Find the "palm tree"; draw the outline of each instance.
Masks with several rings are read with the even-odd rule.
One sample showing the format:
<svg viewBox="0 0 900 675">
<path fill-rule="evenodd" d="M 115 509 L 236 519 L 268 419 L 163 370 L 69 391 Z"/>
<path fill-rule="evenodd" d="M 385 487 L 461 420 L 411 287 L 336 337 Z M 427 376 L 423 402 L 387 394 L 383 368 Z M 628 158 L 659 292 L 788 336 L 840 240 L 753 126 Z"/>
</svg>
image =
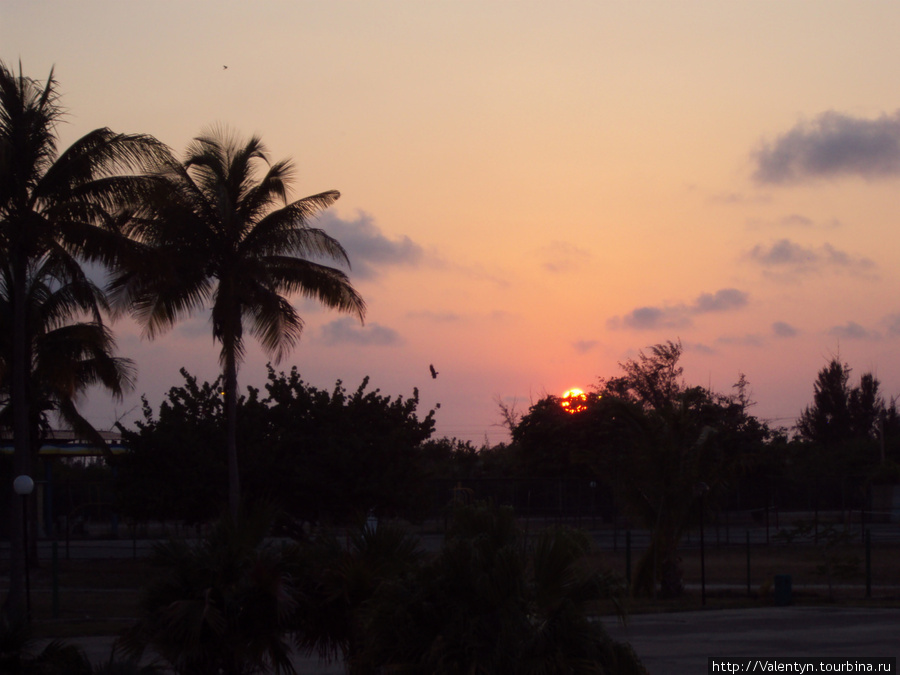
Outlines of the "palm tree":
<svg viewBox="0 0 900 675">
<path fill-rule="evenodd" d="M 117 134 L 106 128 L 93 130 L 60 154 L 57 149 L 56 125 L 64 113 L 59 104 L 56 82 L 52 70 L 44 84 L 23 75 L 20 67 L 18 76 L 0 61 L 0 264 L 7 273 L 6 283 L 11 304 L 9 387 L 14 439 L 14 470 L 18 475 L 31 473 L 30 419 L 28 385 L 32 350 L 28 342 L 28 310 L 27 295 L 30 276 L 44 256 L 74 267 L 82 259 L 109 263 L 115 258 L 118 236 L 108 214 L 119 203 L 132 202 L 146 182 L 135 174 L 152 157 L 159 158 L 168 153 L 162 144 L 147 136 Z M 5 606 L 6 612 L 23 616 L 24 551 L 22 546 L 21 501 L 12 497 L 10 517 L 10 587 Z"/>
<path fill-rule="evenodd" d="M 103 450 L 107 445 L 99 433 L 79 412 L 77 402 L 89 387 L 100 385 L 119 399 L 132 385 L 134 369 L 131 360 L 113 356 L 115 345 L 111 332 L 102 320 L 101 310 L 108 309 L 102 290 L 87 278 L 79 266 L 56 265 L 60 261 L 49 255 L 40 261 L 28 280 L 26 296 L 27 322 L 27 343 L 32 353 L 27 373 L 29 400 L 29 432 L 31 459 L 35 459 L 48 430 L 51 413 L 65 426 Z M 0 335 L 0 428 L 11 428 L 13 423 L 13 407 L 9 402 L 12 343 L 11 336 L 5 332 Z M 11 277 L 7 268 L 0 271 L 0 320 L 6 325 L 12 324 Z M 36 531 L 38 510 L 30 509 L 31 528 Z M 32 561 L 37 551 L 36 538 L 30 538 Z M 84 314 L 88 320 L 78 320 Z"/>
<path fill-rule="evenodd" d="M 54 412 L 63 424 L 103 448 L 105 444 L 101 436 L 79 412 L 77 406 L 80 395 L 93 385 L 100 385 L 119 399 L 133 384 L 134 367 L 131 360 L 113 356 L 115 344 L 111 331 L 103 322 L 102 312 L 109 309 L 101 289 L 87 277 L 79 265 L 67 266 L 68 260 L 45 256 L 29 279 L 26 287 L 27 343 L 31 349 L 31 359 L 28 370 L 29 410 L 29 434 L 32 445 L 32 457 L 49 425 L 48 414 Z M 7 332 L 0 335 L 0 395 L 9 393 L 12 356 L 12 339 Z M 6 325 L 12 324 L 11 274 L 7 268 L 0 271 L 0 318 Z M 0 411 L 0 426 L 12 427 L 12 406 L 6 404 Z"/>
<path fill-rule="evenodd" d="M 299 555 L 296 544 L 280 542 L 271 538 L 277 513 L 264 505 L 237 518 L 222 517 L 204 540 L 194 544 L 181 540 L 172 540 L 155 546 L 152 561 L 158 572 L 145 590 L 142 602 L 143 616 L 123 635 L 118 644 L 125 654 L 137 659 L 149 648 L 158 653 L 175 673 L 241 675 L 260 672 L 293 673 L 287 636 L 296 605 L 294 585 L 297 579 L 290 572 L 298 566 Z"/>
<path fill-rule="evenodd" d="M 236 440 L 237 371 L 245 351 L 244 324 L 276 363 L 298 342 L 304 323 L 288 297 L 297 293 L 317 300 L 332 308 L 364 318 L 365 304 L 343 271 L 316 261 L 323 259 L 349 263 L 342 245 L 323 231 L 309 227 L 308 220 L 340 197 L 335 190 L 288 202 L 287 191 L 294 169 L 288 160 L 271 163 L 259 137 L 243 141 L 221 129 L 214 129 L 190 143 L 183 163 L 167 162 L 156 172 L 156 198 L 146 201 L 138 211 L 129 215 L 123 229 L 134 245 L 110 285 L 111 292 L 145 325 L 145 334 L 151 339 L 181 319 L 210 305 L 213 338 L 221 344 L 220 363 L 223 367 L 230 513 L 236 516 L 240 495 Z M 256 174 L 259 166 L 267 167 L 263 175 Z"/>
<path fill-rule="evenodd" d="M 339 657 L 343 659 L 347 672 L 352 675 L 370 672 L 372 667 L 363 654 L 366 639 L 364 621 L 364 610 L 382 585 L 391 585 L 414 570 L 425 557 L 419 539 L 396 524 L 383 522 L 374 527 L 366 523 L 348 534 L 346 544 L 333 535 L 317 536 L 315 542 L 308 542 L 302 547 L 301 566 L 295 571 L 299 584 L 297 596 L 299 600 L 293 628 L 295 643 L 299 651 L 307 655 L 317 654 L 320 659 L 333 660 Z"/>
<path fill-rule="evenodd" d="M 613 577 L 592 564 L 590 537 L 584 532 L 557 527 L 540 532 L 532 546 L 526 543 L 510 509 L 478 504 L 456 509 L 442 551 L 410 574 L 379 586 L 371 599 L 362 609 L 366 642 L 361 661 L 384 672 L 431 673 L 616 673 L 640 675 L 647 673 L 629 645 L 612 640 L 593 615 L 599 602 L 616 601 L 623 591 Z"/>
<path fill-rule="evenodd" d="M 91 665 L 84 652 L 77 647 L 57 640 L 52 641 L 39 651 L 29 626 L 24 623 L 10 620 L 9 616 L 1 616 L 0 621 L 0 672 L 10 675 L 31 675 L 55 673 L 68 673 L 72 675 L 91 675 Z"/>
</svg>

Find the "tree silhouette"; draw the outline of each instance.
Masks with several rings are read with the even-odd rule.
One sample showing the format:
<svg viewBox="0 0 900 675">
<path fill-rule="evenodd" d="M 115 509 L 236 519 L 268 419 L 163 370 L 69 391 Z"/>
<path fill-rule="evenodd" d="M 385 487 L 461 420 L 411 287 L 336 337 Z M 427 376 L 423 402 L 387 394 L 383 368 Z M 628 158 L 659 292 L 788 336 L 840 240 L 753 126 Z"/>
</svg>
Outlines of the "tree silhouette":
<svg viewBox="0 0 900 675">
<path fill-rule="evenodd" d="M 629 646 L 611 640 L 600 623 L 589 618 L 598 602 L 615 600 L 621 590 L 612 576 L 590 563 L 591 543 L 587 533 L 563 528 L 551 528 L 539 533 L 532 544 L 526 543 L 510 509 L 480 504 L 456 509 L 442 550 L 411 573 L 380 586 L 364 610 L 366 646 L 353 672 L 403 672 L 416 674 L 487 673 L 601 673 L 644 674 L 645 669 Z"/>
<path fill-rule="evenodd" d="M 681 342 L 669 342 L 651 347 L 650 354 L 640 353 L 638 357 L 621 365 L 625 375 L 601 381 L 600 398 L 619 398 L 619 406 L 611 405 L 611 412 L 620 422 L 612 427 L 616 430 L 615 453 L 598 456 L 595 465 L 598 471 L 613 472 L 616 477 L 615 494 L 628 513 L 651 531 L 651 543 L 639 562 L 634 583 L 635 593 L 655 594 L 659 581 L 664 595 L 681 593 L 683 575 L 677 551 L 683 532 L 696 518 L 699 489 L 710 491 L 699 506 L 719 496 L 733 478 L 747 467 L 770 434 L 767 427 L 748 414 L 749 398 L 747 380 L 741 375 L 734 395 L 724 395 L 684 383 L 679 362 L 682 352 Z"/>
<path fill-rule="evenodd" d="M 682 573 L 677 553 L 681 535 L 697 515 L 697 486 L 702 483 L 712 489 L 706 502 L 722 494 L 728 484 L 753 458 L 770 434 L 768 428 L 746 412 L 750 404 L 746 378 L 740 378 L 735 396 L 727 396 L 684 384 L 682 377 L 680 342 L 669 342 L 651 347 L 648 353 L 640 352 L 637 358 L 620 364 L 624 375 L 600 380 L 598 389 L 583 400 L 584 409 L 570 415 L 555 397 L 547 397 L 533 406 L 512 432 L 520 463 L 532 474 L 591 475 L 607 481 L 619 507 L 651 533 L 651 544 L 637 566 L 635 592 L 654 594 L 662 577 L 664 593 L 680 593 Z"/>
<path fill-rule="evenodd" d="M 860 469 L 873 459 L 875 441 L 884 435 L 885 420 L 892 430 L 896 425 L 889 423 L 897 418 L 895 402 L 888 404 L 880 393 L 880 381 L 871 373 L 863 373 L 857 386 L 850 386 L 851 367 L 834 357 L 819 371 L 814 386 L 813 403 L 805 409 L 798 420 L 797 429 L 800 438 L 813 452 L 810 457 L 811 469 L 817 472 L 843 472 Z"/>
<path fill-rule="evenodd" d="M 329 307 L 364 318 L 365 304 L 343 271 L 316 261 L 324 258 L 348 264 L 348 258 L 340 243 L 321 230 L 310 227 L 308 221 L 340 196 L 333 190 L 287 203 L 287 190 L 294 171 L 290 161 L 270 162 L 264 146 L 257 136 L 243 142 L 223 129 L 214 129 L 190 143 L 184 163 L 166 162 L 154 176 L 154 196 L 130 215 L 123 229 L 133 244 L 110 284 L 114 297 L 128 307 L 144 326 L 146 335 L 153 338 L 183 318 L 211 306 L 212 337 L 221 344 L 220 363 L 223 368 L 230 513 L 235 517 L 241 495 L 236 442 L 237 372 L 245 350 L 244 325 L 277 363 L 299 340 L 304 322 L 289 300 L 294 293 L 315 299 Z M 267 167 L 260 177 L 256 171 L 259 166 Z"/>
<path fill-rule="evenodd" d="M 276 514 L 272 509 L 259 508 L 235 518 L 222 517 L 204 540 L 194 544 L 178 539 L 158 544 L 154 549 L 152 561 L 158 572 L 145 589 L 142 604 L 143 616 L 120 639 L 119 644 L 127 654 L 138 657 L 149 647 L 158 653 L 174 672 L 193 675 L 241 675 L 260 672 L 293 673 L 287 636 L 297 603 L 295 598 L 297 546 L 271 539 Z"/>
<path fill-rule="evenodd" d="M 52 414 L 81 438 L 88 439 L 101 448 L 105 448 L 105 441 L 96 430 L 77 410 L 78 399 L 89 387 L 99 384 L 119 399 L 132 386 L 134 370 L 131 360 L 114 356 L 115 344 L 112 334 L 103 321 L 102 312 L 109 309 L 102 291 L 87 277 L 79 266 L 58 266 L 60 261 L 49 256 L 43 259 L 28 280 L 26 292 L 27 338 L 32 351 L 27 374 L 30 397 L 29 426 L 33 455 L 44 439 Z M 8 394 L 10 387 L 9 377 L 12 358 L 12 342 L 10 334 L 3 331 L 0 335 L 0 392 Z M 8 268 L 0 271 L 0 318 L 6 326 L 12 324 L 11 276 Z M 0 412 L 0 425 L 12 427 L 12 405 L 6 405 Z M 85 314 L 89 320 L 80 320 Z"/>
<path fill-rule="evenodd" d="M 11 303 L 9 385 L 14 441 L 14 473 L 31 474 L 29 375 L 33 349 L 28 336 L 28 287 L 38 265 L 52 264 L 56 269 L 77 267 L 80 260 L 112 261 L 116 254 L 117 237 L 109 214 L 117 205 L 134 199 L 144 183 L 132 172 L 140 171 L 150 159 L 162 156 L 166 150 L 149 136 L 117 134 L 106 128 L 97 129 L 80 138 L 61 154 L 57 149 L 56 124 L 63 115 L 52 70 L 44 84 L 13 71 L 0 62 L 0 264 L 5 269 L 8 299 Z M 21 501 L 13 495 L 10 521 L 11 545 L 10 591 L 6 601 L 6 612 L 21 615 L 24 609 L 24 552 L 22 546 Z"/>
<path fill-rule="evenodd" d="M 278 373 L 270 366 L 264 391 L 249 386 L 239 399 L 237 432 L 240 447 L 254 456 L 242 471 L 243 500 L 252 503 L 264 499 L 278 504 L 296 523 L 313 523 L 320 520 L 347 522 L 371 509 L 385 515 L 414 514 L 424 501 L 422 444 L 434 432 L 433 411 L 418 419 L 418 392 L 410 398 L 387 396 L 368 388 L 368 377 L 354 390 L 346 390 L 340 381 L 331 390 L 319 389 L 303 381 L 295 367 L 288 373 Z M 227 501 L 225 459 L 221 452 L 224 442 L 224 410 L 221 381 L 200 383 L 183 368 L 184 384 L 171 388 L 156 414 L 145 400 L 143 417 L 132 429 L 122 428 L 122 438 L 130 452 L 118 459 L 117 489 L 123 514 L 139 519 L 170 518 L 202 523 Z"/>
</svg>

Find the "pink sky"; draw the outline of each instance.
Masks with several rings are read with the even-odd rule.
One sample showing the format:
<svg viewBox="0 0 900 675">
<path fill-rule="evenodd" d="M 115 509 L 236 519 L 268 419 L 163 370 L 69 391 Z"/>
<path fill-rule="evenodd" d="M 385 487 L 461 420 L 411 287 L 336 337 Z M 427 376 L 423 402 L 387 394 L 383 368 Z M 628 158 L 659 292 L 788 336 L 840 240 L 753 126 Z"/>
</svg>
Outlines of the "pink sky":
<svg viewBox="0 0 900 675">
<path fill-rule="evenodd" d="M 298 166 L 295 197 L 337 188 L 344 196 L 319 222 L 349 248 L 354 283 L 370 305 L 365 327 L 309 304 L 304 340 L 280 368 L 296 365 L 307 382 L 329 389 L 338 378 L 354 389 L 368 373 L 372 386 L 392 395 L 421 392 L 423 414 L 438 401 L 437 433 L 480 442 L 505 440 L 495 399 L 528 403 L 618 373 L 618 363 L 661 340 L 682 340 L 686 380 L 727 392 L 743 371 L 751 383 L 757 416 L 789 426 L 811 400 L 815 375 L 832 355 L 881 378 L 885 395 L 900 395 L 897 192 L 900 187 L 900 3 L 709 1 L 579 2 L 438 1 L 275 2 L 45 1 L 0 0 L 0 59 L 44 79 L 53 65 L 70 115 L 60 131 L 64 145 L 97 126 L 153 134 L 180 153 L 191 137 L 214 123 L 262 135 L 274 159 L 292 158 Z M 135 359 L 140 371 L 135 394 L 121 405 L 95 394 L 84 406 L 95 425 L 106 429 L 145 393 L 155 408 L 183 365 L 206 380 L 217 375 L 217 352 L 205 316 L 197 316 L 151 344 L 124 321 L 116 324 L 121 355 Z M 241 384 L 262 385 L 266 360 L 254 345 L 240 373 Z"/>
</svg>

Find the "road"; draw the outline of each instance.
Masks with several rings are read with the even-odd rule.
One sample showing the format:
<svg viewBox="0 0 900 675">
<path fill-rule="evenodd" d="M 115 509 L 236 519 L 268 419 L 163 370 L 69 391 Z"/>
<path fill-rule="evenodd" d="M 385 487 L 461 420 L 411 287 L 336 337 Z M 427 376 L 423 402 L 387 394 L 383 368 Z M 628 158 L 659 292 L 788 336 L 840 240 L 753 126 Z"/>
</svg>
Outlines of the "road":
<svg viewBox="0 0 900 675">
<path fill-rule="evenodd" d="M 630 618 L 626 627 L 611 619 L 606 619 L 606 629 L 614 638 L 630 642 L 652 675 L 697 675 L 707 672 L 708 657 L 777 657 L 809 662 L 819 657 L 855 658 L 860 657 L 900 657 L 900 609 L 775 607 L 734 610 L 712 610 L 693 612 L 639 615 Z"/>
<path fill-rule="evenodd" d="M 604 617 L 604 626 L 615 639 L 629 641 L 652 675 L 699 675 L 707 672 L 708 658 L 752 657 L 789 659 L 804 662 L 813 662 L 822 657 L 849 659 L 864 657 L 900 657 L 900 609 L 826 608 L 787 607 L 704 611 L 639 615 L 630 618 L 627 626 L 620 625 L 614 617 Z M 70 640 L 82 647 L 95 664 L 108 659 L 113 637 L 92 637 Z M 295 665 L 300 675 L 337 675 L 344 672 L 342 664 L 323 664 L 314 659 L 296 658 Z"/>
</svg>

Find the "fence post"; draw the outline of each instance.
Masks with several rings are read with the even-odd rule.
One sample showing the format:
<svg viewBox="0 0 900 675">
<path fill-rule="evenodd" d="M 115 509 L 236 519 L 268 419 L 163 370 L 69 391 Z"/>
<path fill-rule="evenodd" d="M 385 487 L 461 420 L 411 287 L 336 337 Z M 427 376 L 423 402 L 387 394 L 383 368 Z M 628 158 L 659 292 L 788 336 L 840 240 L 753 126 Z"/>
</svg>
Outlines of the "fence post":
<svg viewBox="0 0 900 675">
<path fill-rule="evenodd" d="M 52 578 L 52 615 L 54 619 L 59 619 L 59 584 L 58 561 L 58 543 L 55 539 L 52 543 L 52 556 L 51 560 Z"/>
<path fill-rule="evenodd" d="M 749 528 L 746 532 L 746 558 L 747 580 L 747 594 L 749 598 L 751 595 L 751 556 L 750 537 L 750 533 Z"/>
<path fill-rule="evenodd" d="M 627 529 L 625 535 L 626 557 L 626 581 L 630 593 L 631 590 L 631 585 L 632 581 L 631 576 L 631 531 Z"/>
<path fill-rule="evenodd" d="M 725 542 L 726 546 L 730 546 L 730 527 L 729 516 L 729 512 L 726 508 L 725 513 Z"/>
<path fill-rule="evenodd" d="M 866 523 L 866 508 L 870 501 L 870 486 L 867 486 L 864 494 L 863 501 L 861 508 L 861 535 L 865 540 L 865 533 L 867 532 Z"/>
<path fill-rule="evenodd" d="M 815 483 L 814 504 L 814 544 L 818 545 L 819 539 L 818 526 L 819 528 L 819 484 L 818 477 L 816 477 L 814 483 Z"/>
<path fill-rule="evenodd" d="M 865 533 L 865 554 L 866 576 L 866 597 L 871 598 L 872 575 L 871 566 L 871 531 L 867 529 Z"/>
<path fill-rule="evenodd" d="M 616 553 L 618 549 L 618 513 L 614 509 L 613 516 L 613 549 Z"/>
</svg>

